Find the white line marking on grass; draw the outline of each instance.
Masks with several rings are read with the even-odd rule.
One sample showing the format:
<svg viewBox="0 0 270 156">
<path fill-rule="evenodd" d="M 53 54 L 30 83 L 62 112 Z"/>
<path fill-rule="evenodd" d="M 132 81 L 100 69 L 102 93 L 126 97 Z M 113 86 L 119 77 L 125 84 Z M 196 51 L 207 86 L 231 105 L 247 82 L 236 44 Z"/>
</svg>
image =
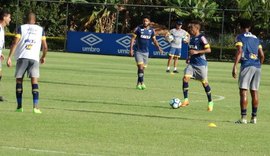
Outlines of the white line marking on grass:
<svg viewBox="0 0 270 156">
<path fill-rule="evenodd" d="M 71 155 L 86 156 L 95 156 L 92 154 L 76 153 L 70 153 L 62 151 L 47 150 L 43 149 L 26 148 L 22 147 L 6 146 L 5 146 L 0 146 L 0 147 L 4 149 L 8 149 L 22 151 L 29 151 L 43 153 L 49 153 L 60 154 Z"/>
</svg>

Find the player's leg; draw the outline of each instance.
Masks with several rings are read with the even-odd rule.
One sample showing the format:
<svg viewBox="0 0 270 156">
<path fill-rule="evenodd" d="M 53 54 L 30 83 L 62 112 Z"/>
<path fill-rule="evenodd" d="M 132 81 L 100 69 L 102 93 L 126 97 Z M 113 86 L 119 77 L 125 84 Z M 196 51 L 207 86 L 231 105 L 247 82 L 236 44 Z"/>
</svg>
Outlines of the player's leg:
<svg viewBox="0 0 270 156">
<path fill-rule="evenodd" d="M 253 69 L 251 67 L 247 67 L 245 68 L 241 68 L 239 75 L 238 83 L 239 85 L 239 89 L 240 103 L 241 119 L 237 121 L 236 122 L 236 123 L 245 124 L 247 123 L 247 118 L 246 120 L 247 114 L 247 110 L 248 98 L 247 93 L 250 88 L 251 81 L 254 75 Z"/>
<path fill-rule="evenodd" d="M 172 47 L 171 47 L 168 55 L 169 57 L 167 65 L 167 70 L 165 71 L 169 73 L 170 71 L 170 69 L 171 63 L 173 59 L 175 54 L 176 48 Z"/>
<path fill-rule="evenodd" d="M 0 59 L 0 82 L 2 78 L 2 66 L 1 68 L 2 64 Z M 3 96 L 0 96 L 0 102 L 4 101 L 4 100 Z M 3 90 L 2 88 L 1 90 Z"/>
<path fill-rule="evenodd" d="M 254 124 L 258 123 L 257 122 L 257 111 L 259 103 L 258 96 L 258 91 L 256 90 L 250 90 L 252 101 L 252 114 L 251 114 L 252 116 L 250 122 Z"/>
<path fill-rule="evenodd" d="M 146 89 L 146 86 L 144 82 L 144 73 L 146 66 L 147 68 L 148 62 L 149 53 L 142 53 L 143 59 L 143 67 L 139 67 L 142 68 L 142 72 L 140 76 L 141 76 L 142 80 L 141 79 L 141 84 L 142 90 Z"/>
<path fill-rule="evenodd" d="M 30 60 L 30 63 L 31 65 L 28 71 L 28 75 L 31 79 L 32 90 L 33 104 L 33 113 L 40 114 L 42 113 L 39 108 L 38 103 L 39 105 L 39 88 L 38 84 L 39 72 L 39 62 L 38 62 L 34 60 Z"/>
<path fill-rule="evenodd" d="M 173 58 L 173 56 L 169 55 L 169 58 L 168 59 L 166 72 L 169 73 L 170 72 L 170 68 L 171 62 Z"/>
<path fill-rule="evenodd" d="M 208 101 L 208 105 L 207 110 L 209 111 L 213 111 L 214 102 L 212 100 L 211 92 L 211 88 L 209 84 L 206 80 L 203 80 L 202 83 L 203 86 L 206 94 L 207 96 Z"/>
<path fill-rule="evenodd" d="M 137 82 L 136 89 L 142 90 L 142 89 L 141 85 L 143 81 L 144 69 L 143 57 L 141 52 L 135 52 L 135 59 L 137 66 Z"/>
<path fill-rule="evenodd" d="M 28 60 L 26 59 L 18 59 L 16 65 L 15 78 L 16 76 L 16 96 L 17 104 L 17 108 L 16 112 L 23 112 L 22 102 L 23 98 L 22 99 L 23 89 L 23 78 L 26 71 L 28 67 Z"/>
<path fill-rule="evenodd" d="M 22 103 L 23 86 L 23 78 L 16 78 L 16 94 L 17 106 L 17 110 L 15 111 L 19 112 L 23 112 Z"/>
<path fill-rule="evenodd" d="M 256 67 L 252 68 L 254 72 L 254 75 L 251 81 L 250 86 L 251 89 L 250 90 L 252 101 L 252 111 L 250 123 L 256 124 L 257 122 L 257 111 L 259 103 L 258 91 L 260 83 L 261 75 L 261 69 L 259 68 L 254 68 Z"/>
<path fill-rule="evenodd" d="M 247 114 L 247 108 L 248 100 L 247 93 L 247 89 L 243 89 L 239 88 L 240 102 L 240 109 L 241 119 L 235 122 L 236 123 L 242 124 L 246 124 L 247 122 L 247 118 L 246 120 Z"/>
<path fill-rule="evenodd" d="M 185 68 L 184 73 L 184 75 L 182 79 L 182 88 L 184 99 L 181 105 L 181 107 L 184 107 L 189 105 L 188 95 L 189 87 L 189 83 L 190 79 L 193 75 L 193 67 L 190 65 L 189 65 Z"/>
<path fill-rule="evenodd" d="M 179 73 L 177 69 L 178 63 L 178 59 L 180 58 L 181 54 L 181 48 L 176 48 L 175 54 L 174 57 L 174 68 L 173 72 L 175 73 Z"/>
</svg>

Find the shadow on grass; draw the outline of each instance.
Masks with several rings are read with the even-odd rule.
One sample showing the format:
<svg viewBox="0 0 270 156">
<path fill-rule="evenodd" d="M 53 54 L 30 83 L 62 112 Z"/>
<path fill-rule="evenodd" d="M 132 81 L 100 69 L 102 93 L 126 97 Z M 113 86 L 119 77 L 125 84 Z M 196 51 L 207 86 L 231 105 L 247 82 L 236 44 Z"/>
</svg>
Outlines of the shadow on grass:
<svg viewBox="0 0 270 156">
<path fill-rule="evenodd" d="M 199 119 L 183 117 L 169 116 L 158 115 L 138 114 L 133 113 L 117 112 L 100 111 L 96 110 L 87 110 L 69 109 L 65 109 L 48 107 L 44 107 L 45 109 L 60 110 L 75 112 L 85 113 L 100 114 L 118 115 L 124 116 L 141 117 L 153 118 L 166 119 L 171 119 L 175 120 L 176 119 L 185 120 L 196 121 L 213 122 L 233 122 L 231 121 L 227 121 L 204 119 Z"/>
<path fill-rule="evenodd" d="M 79 103 L 92 104 L 90 103 L 95 104 L 109 105 L 124 106 L 128 107 L 132 106 L 139 107 L 155 108 L 170 109 L 171 109 L 168 104 L 168 106 L 161 106 L 145 105 L 141 105 L 129 103 L 128 104 L 116 102 L 110 102 L 102 101 L 98 101 L 92 100 L 94 101 L 88 100 L 76 100 L 60 99 L 52 99 L 46 98 L 49 100 L 55 101 L 66 102 Z M 154 102 L 153 100 L 152 102 Z M 145 101 L 144 103 L 146 103 Z"/>
<path fill-rule="evenodd" d="M 90 84 L 76 83 L 59 82 L 50 81 L 40 81 L 41 83 L 54 84 L 63 85 L 76 86 L 91 87 L 99 87 L 110 88 L 114 88 L 129 89 L 133 89 L 133 91 L 135 87 L 131 87 L 115 86 L 108 86 L 107 84 L 105 85 L 95 85 L 91 84 L 90 86 Z"/>
</svg>

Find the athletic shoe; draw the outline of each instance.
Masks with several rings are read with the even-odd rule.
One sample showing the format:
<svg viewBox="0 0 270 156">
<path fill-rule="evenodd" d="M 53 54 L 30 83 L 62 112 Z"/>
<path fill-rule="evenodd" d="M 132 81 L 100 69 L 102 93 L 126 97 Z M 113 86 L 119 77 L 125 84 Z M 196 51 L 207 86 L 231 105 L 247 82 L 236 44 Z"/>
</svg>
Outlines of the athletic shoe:
<svg viewBox="0 0 270 156">
<path fill-rule="evenodd" d="M 238 120 L 234 123 L 237 124 L 247 124 L 247 119 L 245 118 L 243 118 Z"/>
<path fill-rule="evenodd" d="M 167 73 L 170 73 L 170 70 L 166 70 Z"/>
<path fill-rule="evenodd" d="M 33 110 L 34 115 L 35 114 L 40 114 L 43 113 L 39 110 L 41 109 L 35 108 Z"/>
<path fill-rule="evenodd" d="M 146 89 L 146 85 L 144 84 L 142 84 L 141 87 L 142 90 L 145 90 Z"/>
<path fill-rule="evenodd" d="M 174 70 L 173 73 L 180 73 L 176 70 Z"/>
<path fill-rule="evenodd" d="M 214 104 L 213 101 L 211 101 L 208 103 L 208 107 L 207 111 L 211 112 L 212 110 L 213 112 L 213 108 Z"/>
<path fill-rule="evenodd" d="M 256 124 L 257 122 L 257 118 L 256 117 L 252 117 L 250 121 L 251 124 Z"/>
<path fill-rule="evenodd" d="M 185 107 L 189 105 L 189 101 L 187 97 L 186 100 L 185 98 L 180 107 Z"/>
<path fill-rule="evenodd" d="M 17 108 L 15 112 L 23 112 L 23 108 L 19 108 L 18 110 Z"/>
<path fill-rule="evenodd" d="M 4 100 L 4 99 L 1 95 L 0 97 L 0 102 L 3 102 Z"/>
<path fill-rule="evenodd" d="M 140 84 L 136 86 L 136 89 L 141 90 L 142 90 L 142 84 L 141 86 Z"/>
</svg>

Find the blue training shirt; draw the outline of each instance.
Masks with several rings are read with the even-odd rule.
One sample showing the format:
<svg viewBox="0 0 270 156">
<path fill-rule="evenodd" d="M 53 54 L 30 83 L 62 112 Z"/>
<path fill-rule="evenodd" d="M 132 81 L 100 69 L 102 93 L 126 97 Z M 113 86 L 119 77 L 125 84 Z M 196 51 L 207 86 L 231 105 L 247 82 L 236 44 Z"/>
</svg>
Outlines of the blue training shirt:
<svg viewBox="0 0 270 156">
<path fill-rule="evenodd" d="M 241 46 L 242 48 L 241 66 L 243 68 L 250 66 L 254 66 L 260 69 L 261 65 L 260 61 L 258 57 L 258 52 L 259 48 L 263 48 L 262 47 L 259 40 L 256 36 L 249 32 L 247 32 L 242 34 L 241 34 L 236 37 L 236 46 Z"/>
<path fill-rule="evenodd" d="M 148 47 L 152 40 L 150 39 L 155 36 L 155 32 L 153 28 L 150 27 L 146 28 L 145 28 L 141 25 L 142 26 L 138 26 L 135 30 L 134 33 L 136 36 L 136 42 L 134 46 L 134 50 L 137 52 L 148 53 L 149 51 Z"/>
<path fill-rule="evenodd" d="M 189 50 L 202 50 L 208 48 L 210 48 L 210 46 L 207 40 L 203 34 L 199 34 L 201 35 L 191 37 L 189 45 Z M 206 54 L 195 54 L 190 57 L 190 63 L 191 65 L 200 66 L 205 66 L 207 65 L 207 61 L 205 55 Z"/>
</svg>

